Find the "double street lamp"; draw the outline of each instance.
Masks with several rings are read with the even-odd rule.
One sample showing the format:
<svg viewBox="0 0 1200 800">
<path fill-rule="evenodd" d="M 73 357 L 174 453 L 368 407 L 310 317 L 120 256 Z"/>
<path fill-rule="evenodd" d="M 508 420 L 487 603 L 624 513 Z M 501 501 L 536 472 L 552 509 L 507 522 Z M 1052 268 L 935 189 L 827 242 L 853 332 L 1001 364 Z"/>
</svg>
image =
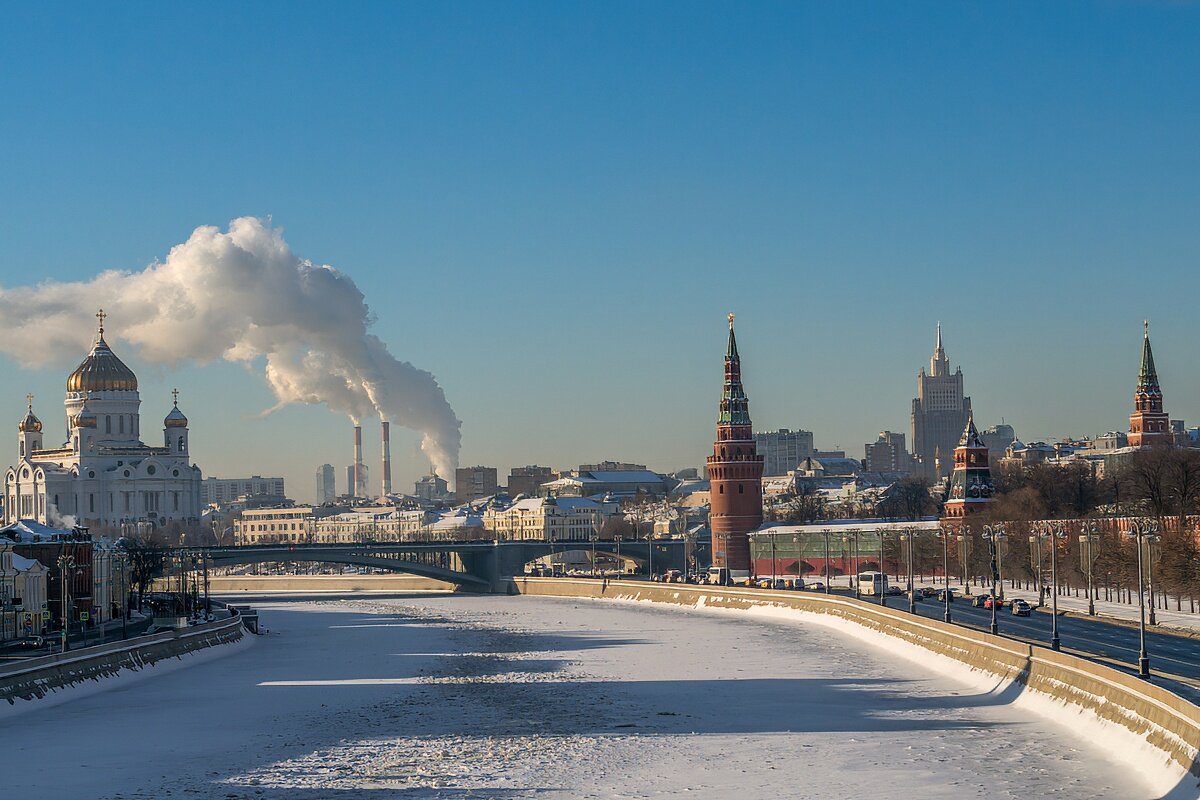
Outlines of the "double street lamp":
<svg viewBox="0 0 1200 800">
<path fill-rule="evenodd" d="M 1146 613 L 1144 591 L 1143 540 L 1148 550 L 1157 537 L 1158 527 L 1155 522 L 1147 520 L 1135 519 L 1130 522 L 1128 534 L 1134 541 L 1137 552 L 1137 561 L 1139 600 L 1139 676 L 1144 679 L 1150 679 L 1149 658 L 1146 645 Z"/>
<path fill-rule="evenodd" d="M 913 542 L 915 533 L 901 532 L 898 536 L 899 542 L 901 547 L 906 549 L 907 553 L 907 561 L 906 584 L 909 608 L 910 613 L 915 614 L 916 612 L 913 572 Z"/>
<path fill-rule="evenodd" d="M 849 532 L 842 537 L 843 544 L 851 544 L 851 555 L 854 566 L 854 577 L 852 582 L 854 587 L 855 595 L 855 599 L 861 599 L 861 587 L 859 577 L 860 573 L 858 549 L 859 543 L 859 531 L 855 530 Z"/>
<path fill-rule="evenodd" d="M 950 538 L 953 534 L 952 529 L 942 526 L 939 530 L 938 534 L 941 540 L 943 551 L 943 591 L 944 621 L 947 623 L 952 623 L 951 605 L 951 595 L 949 582 L 948 563 L 948 543 Z"/>
<path fill-rule="evenodd" d="M 983 536 L 989 543 L 991 580 L 992 588 L 989 603 L 991 607 L 991 615 L 990 632 L 994 635 L 998 635 L 998 607 L 999 603 L 998 586 L 1000 579 L 1000 551 L 1001 543 L 1005 538 L 1004 526 L 1001 524 L 983 525 Z"/>
<path fill-rule="evenodd" d="M 69 585 L 72 575 L 76 567 L 76 563 L 73 555 L 63 554 L 57 558 L 57 565 L 60 571 L 61 609 L 63 623 L 62 634 L 62 653 L 70 650 L 69 643 L 70 608 L 68 604 L 70 596 Z"/>
<path fill-rule="evenodd" d="M 1093 579 L 1093 567 L 1095 555 L 1095 545 L 1098 540 L 1099 529 L 1095 522 L 1087 522 L 1084 526 L 1084 533 L 1078 537 L 1081 547 L 1081 557 L 1085 560 L 1087 581 L 1088 615 L 1095 616 L 1095 595 Z"/>
<path fill-rule="evenodd" d="M 1029 537 L 1030 543 L 1038 547 L 1039 563 L 1042 539 L 1050 541 L 1051 569 L 1052 573 L 1050 590 L 1052 601 L 1051 621 L 1052 629 L 1050 644 L 1052 650 L 1057 651 L 1061 650 L 1061 643 L 1058 631 L 1058 620 L 1057 603 L 1058 589 L 1056 565 L 1057 561 L 1056 555 L 1059 541 L 1068 538 L 1061 523 L 1042 523 L 1034 526 L 1035 534 Z"/>
</svg>

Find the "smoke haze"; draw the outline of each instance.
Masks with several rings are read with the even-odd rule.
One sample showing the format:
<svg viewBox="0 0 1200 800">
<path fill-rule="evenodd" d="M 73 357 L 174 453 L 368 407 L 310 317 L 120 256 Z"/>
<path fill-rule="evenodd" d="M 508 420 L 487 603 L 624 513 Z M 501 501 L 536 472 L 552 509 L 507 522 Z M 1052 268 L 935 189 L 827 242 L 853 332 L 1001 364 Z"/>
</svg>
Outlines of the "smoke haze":
<svg viewBox="0 0 1200 800">
<path fill-rule="evenodd" d="M 197 227 L 187 241 L 172 248 L 164 262 L 152 264 L 139 272 L 107 271 L 86 282 L 46 282 L 33 286 L 0 289 L 0 316 L 6 328 L 0 348 L 25 366 L 40 367 L 61 359 L 63 353 L 85 352 L 94 335 L 96 307 L 102 307 L 111 314 L 110 337 L 137 345 L 142 360 L 171 366 L 187 360 L 265 363 L 265 377 L 277 400 L 276 408 L 293 403 L 322 404 L 357 421 L 374 415 L 421 433 L 423 450 L 440 475 L 452 477 L 460 446 L 460 423 L 433 375 L 395 358 L 382 341 L 368 331 L 372 315 L 363 295 L 351 278 L 329 266 L 298 258 L 284 241 L 281 230 L 250 216 L 232 220 L 226 233 L 213 226 Z"/>
</svg>

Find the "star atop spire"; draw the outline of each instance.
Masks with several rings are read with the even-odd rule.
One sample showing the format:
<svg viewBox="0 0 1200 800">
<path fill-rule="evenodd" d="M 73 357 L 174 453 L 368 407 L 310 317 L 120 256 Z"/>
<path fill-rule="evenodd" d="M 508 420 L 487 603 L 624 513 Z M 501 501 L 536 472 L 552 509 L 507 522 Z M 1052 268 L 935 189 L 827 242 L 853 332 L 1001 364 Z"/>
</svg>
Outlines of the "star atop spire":
<svg viewBox="0 0 1200 800">
<path fill-rule="evenodd" d="M 728 315 L 729 331 L 726 360 L 740 360 L 737 348 L 736 339 L 734 331 L 734 315 L 731 311 Z"/>
</svg>

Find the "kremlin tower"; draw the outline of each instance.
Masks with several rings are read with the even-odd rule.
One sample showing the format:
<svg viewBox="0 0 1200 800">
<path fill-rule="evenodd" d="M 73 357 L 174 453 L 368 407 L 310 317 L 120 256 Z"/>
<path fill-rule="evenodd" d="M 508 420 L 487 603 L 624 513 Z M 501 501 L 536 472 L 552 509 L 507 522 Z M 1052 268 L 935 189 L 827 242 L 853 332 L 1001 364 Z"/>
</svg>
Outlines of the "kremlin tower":
<svg viewBox="0 0 1200 800">
<path fill-rule="evenodd" d="M 952 519 L 961 519 L 985 510 L 990 502 L 994 491 L 990 471 L 988 447 L 982 440 L 973 421 L 973 415 L 969 417 L 958 447 L 954 451 L 953 471 L 950 476 L 948 493 L 944 508 L 944 517 Z"/>
<path fill-rule="evenodd" d="M 713 566 L 728 568 L 730 579 L 735 581 L 750 577 L 751 564 L 748 534 L 763 522 L 762 479 L 764 468 L 763 457 L 757 454 L 748 409 L 748 401 L 741 380 L 741 368 L 734 330 L 734 316 L 731 312 L 728 317 L 729 332 L 725 366 L 725 379 L 713 455 L 707 457 L 707 467 L 710 484 L 710 523 L 713 539 Z"/>
<path fill-rule="evenodd" d="M 1138 384 L 1135 394 L 1135 412 L 1131 415 L 1128 442 L 1131 447 L 1145 447 L 1171 444 L 1173 439 L 1170 429 L 1168 415 L 1163 409 L 1163 396 L 1156 370 L 1148 334 L 1148 320 L 1144 324 L 1144 336 L 1141 365 Z"/>
</svg>

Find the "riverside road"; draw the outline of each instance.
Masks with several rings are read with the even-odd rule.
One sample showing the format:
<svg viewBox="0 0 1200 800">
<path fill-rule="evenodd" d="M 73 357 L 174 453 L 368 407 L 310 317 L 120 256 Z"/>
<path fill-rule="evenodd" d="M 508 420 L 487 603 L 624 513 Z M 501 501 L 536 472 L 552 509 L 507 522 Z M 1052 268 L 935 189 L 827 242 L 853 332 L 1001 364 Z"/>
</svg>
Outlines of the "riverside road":
<svg viewBox="0 0 1200 800">
<path fill-rule="evenodd" d="M 1057 623 L 1063 652 L 1103 661 L 1117 668 L 1136 674 L 1139 654 L 1139 632 L 1136 625 L 1120 624 L 1078 616 L 1060 616 Z M 1200 698 L 1200 639 L 1161 633 L 1147 626 L 1146 640 L 1153 679 L 1176 690 L 1192 699 Z M 1052 619 L 1049 613 L 1035 611 L 1028 617 L 1014 616 L 1007 604 L 997 612 L 1000 634 L 1032 644 L 1050 646 Z M 968 599 L 956 596 L 951 605 L 953 623 L 985 631 L 990 630 L 991 610 L 972 607 Z M 944 613 L 944 604 L 932 597 L 916 602 L 916 612 L 921 616 L 941 620 Z M 887 605 L 894 609 L 908 609 L 908 597 L 893 596 L 887 598 Z"/>
</svg>

